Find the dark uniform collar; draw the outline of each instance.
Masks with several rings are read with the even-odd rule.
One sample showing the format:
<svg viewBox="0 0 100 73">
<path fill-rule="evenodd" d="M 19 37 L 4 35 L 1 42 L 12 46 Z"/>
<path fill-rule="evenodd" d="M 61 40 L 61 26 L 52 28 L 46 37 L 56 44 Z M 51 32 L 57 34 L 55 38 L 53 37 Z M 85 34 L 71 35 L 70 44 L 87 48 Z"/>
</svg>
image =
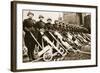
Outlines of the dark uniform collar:
<svg viewBox="0 0 100 73">
<path fill-rule="evenodd" d="M 50 24 L 52 23 L 48 23 L 46 24 Z"/>
<path fill-rule="evenodd" d="M 40 22 L 43 22 L 41 19 Z"/>
<path fill-rule="evenodd" d="M 32 18 L 27 18 L 30 20 L 32 20 Z"/>
</svg>

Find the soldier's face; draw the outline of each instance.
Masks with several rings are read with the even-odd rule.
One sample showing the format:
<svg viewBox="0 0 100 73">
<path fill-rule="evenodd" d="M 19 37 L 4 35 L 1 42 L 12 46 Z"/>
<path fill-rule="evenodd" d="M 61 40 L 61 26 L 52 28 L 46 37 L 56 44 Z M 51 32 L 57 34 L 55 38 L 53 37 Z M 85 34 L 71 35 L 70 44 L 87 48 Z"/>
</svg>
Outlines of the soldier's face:
<svg viewBox="0 0 100 73">
<path fill-rule="evenodd" d="M 33 18 L 33 15 L 31 14 L 30 13 L 29 18 Z"/>
<path fill-rule="evenodd" d="M 55 24 L 59 24 L 58 20 L 57 22 L 56 20 Z"/>
<path fill-rule="evenodd" d="M 43 18 L 41 17 L 38 19 L 43 20 Z"/>
<path fill-rule="evenodd" d="M 50 23 L 53 21 L 49 20 L 46 22 Z"/>
</svg>

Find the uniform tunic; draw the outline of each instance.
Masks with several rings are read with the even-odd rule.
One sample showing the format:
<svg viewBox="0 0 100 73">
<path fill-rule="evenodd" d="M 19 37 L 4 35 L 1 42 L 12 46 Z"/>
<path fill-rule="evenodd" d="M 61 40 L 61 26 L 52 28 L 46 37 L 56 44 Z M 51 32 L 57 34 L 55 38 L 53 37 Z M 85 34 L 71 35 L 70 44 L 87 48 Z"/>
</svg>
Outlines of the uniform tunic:
<svg viewBox="0 0 100 73">
<path fill-rule="evenodd" d="M 23 21 L 23 29 L 25 32 L 25 37 L 24 38 L 25 44 L 28 49 L 28 54 L 30 61 L 34 59 L 34 55 L 33 57 L 34 53 L 34 50 L 36 42 L 35 41 L 32 36 L 31 37 L 30 30 L 34 35 L 34 30 L 35 32 L 34 27 L 34 21 L 36 20 L 33 20 L 30 18 L 26 19 Z"/>
<path fill-rule="evenodd" d="M 45 33 L 41 31 L 41 29 L 44 30 L 45 24 L 44 22 L 40 20 L 41 21 L 36 22 L 35 27 L 36 29 L 37 39 L 40 45 L 42 46 L 42 42 L 43 42 L 42 38 L 43 34 L 40 34 L 42 33 L 40 32 Z M 39 48 L 40 50 L 39 51 L 43 48 Z"/>
<path fill-rule="evenodd" d="M 49 38 L 51 42 L 53 42 L 53 38 L 49 33 L 53 28 L 51 23 L 46 23 L 45 28 L 47 31 L 46 30 L 45 35 Z"/>
</svg>

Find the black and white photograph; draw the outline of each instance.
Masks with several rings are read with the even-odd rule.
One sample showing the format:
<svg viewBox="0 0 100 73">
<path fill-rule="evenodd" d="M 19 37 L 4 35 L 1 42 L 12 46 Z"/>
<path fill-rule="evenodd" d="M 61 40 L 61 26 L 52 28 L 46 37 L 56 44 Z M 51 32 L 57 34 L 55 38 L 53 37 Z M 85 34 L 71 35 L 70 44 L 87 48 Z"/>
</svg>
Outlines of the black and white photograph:
<svg viewBox="0 0 100 73">
<path fill-rule="evenodd" d="M 86 13 L 68 12 L 61 12 L 47 11 L 43 11 L 27 10 L 23 10 L 23 43 L 23 49 L 22 47 L 23 53 L 23 62 L 39 62 L 41 61 L 46 62 L 53 61 L 74 60 L 78 60 L 91 59 L 91 15 L 90 13 Z"/>
<path fill-rule="evenodd" d="M 97 6 L 79 5 L 63 4 L 49 3 L 29 2 L 21 2 L 15 1 L 13 2 L 12 3 L 12 15 L 11 20 L 12 18 L 11 31 L 11 38 L 12 36 L 11 45 L 12 45 L 11 50 L 11 70 L 16 72 L 17 71 L 45 70 L 52 69 L 56 69 L 75 68 L 89 67 L 93 67 L 97 66 Z"/>
</svg>

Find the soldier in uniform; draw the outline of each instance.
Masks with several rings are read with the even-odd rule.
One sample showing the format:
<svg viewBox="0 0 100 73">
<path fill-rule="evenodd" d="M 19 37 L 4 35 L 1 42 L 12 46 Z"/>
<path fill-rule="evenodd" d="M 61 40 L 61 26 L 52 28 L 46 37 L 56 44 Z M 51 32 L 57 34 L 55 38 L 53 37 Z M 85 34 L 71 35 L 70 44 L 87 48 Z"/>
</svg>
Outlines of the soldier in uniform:
<svg viewBox="0 0 100 73">
<path fill-rule="evenodd" d="M 62 33 L 63 35 L 66 31 L 65 23 L 63 23 L 62 28 Z"/>
<path fill-rule="evenodd" d="M 60 33 L 62 29 L 62 25 L 59 24 L 58 29 L 58 30 Z"/>
<path fill-rule="evenodd" d="M 55 20 L 53 25 L 53 29 L 54 31 L 58 31 L 59 23 L 59 21 L 57 20 Z M 57 41 L 55 39 L 54 41 L 54 45 L 56 46 L 57 45 Z M 56 35 L 54 33 L 55 38 L 58 39 Z"/>
<path fill-rule="evenodd" d="M 43 20 L 45 18 L 41 15 L 39 15 L 39 21 L 37 21 L 35 26 L 37 30 L 41 31 L 39 30 L 44 29 L 45 23 Z"/>
<path fill-rule="evenodd" d="M 53 30 L 56 31 L 58 30 L 59 21 L 57 20 L 55 20 L 53 26 Z"/>
<path fill-rule="evenodd" d="M 39 15 L 39 21 L 37 21 L 35 25 L 36 29 L 37 39 L 40 45 L 42 46 L 42 41 L 43 43 L 42 37 L 44 33 L 45 29 L 44 31 L 45 23 L 43 20 L 45 18 L 41 15 Z M 41 49 L 43 48 L 39 48 L 39 52 Z"/>
<path fill-rule="evenodd" d="M 24 41 L 25 43 L 26 48 L 27 46 L 28 51 L 29 61 L 30 61 L 34 60 L 34 50 L 36 42 L 35 41 L 31 35 L 30 33 L 31 31 L 34 35 L 35 30 L 34 27 L 35 21 L 36 20 L 32 19 L 34 15 L 32 12 L 28 12 L 27 16 L 30 18 L 25 19 L 23 22 L 23 29 L 25 33 Z"/>
<path fill-rule="evenodd" d="M 63 30 L 63 22 L 59 22 L 59 26 L 58 30 L 61 34 Z"/>
<path fill-rule="evenodd" d="M 49 18 L 48 17 L 47 22 L 45 25 L 45 29 L 50 30 L 52 29 L 52 22 L 51 24 L 52 20 L 53 19 Z"/>
<path fill-rule="evenodd" d="M 51 32 L 52 32 L 53 28 L 52 29 L 53 25 L 52 22 L 51 24 L 52 20 L 53 19 L 49 18 L 48 17 L 47 22 L 45 25 L 45 31 L 46 29 L 45 34 L 48 38 L 49 38 L 52 43 L 53 41 L 53 37 L 48 33 Z M 44 44 L 47 45 L 47 43 Z"/>
</svg>

